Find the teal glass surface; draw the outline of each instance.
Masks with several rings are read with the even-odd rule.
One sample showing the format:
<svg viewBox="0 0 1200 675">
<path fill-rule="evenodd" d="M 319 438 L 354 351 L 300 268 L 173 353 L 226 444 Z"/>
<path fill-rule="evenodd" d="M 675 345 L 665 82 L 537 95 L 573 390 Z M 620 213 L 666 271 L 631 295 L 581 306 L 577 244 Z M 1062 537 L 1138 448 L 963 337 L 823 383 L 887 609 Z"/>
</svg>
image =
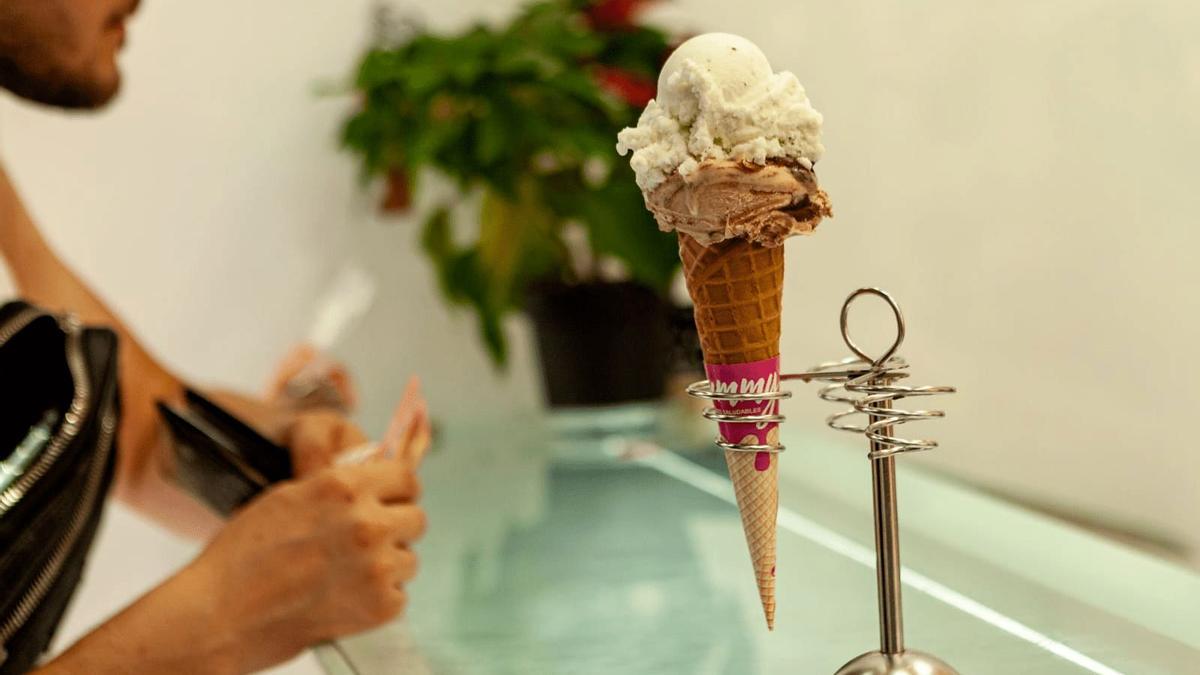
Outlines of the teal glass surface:
<svg viewBox="0 0 1200 675">
<path fill-rule="evenodd" d="M 781 468 L 776 631 L 767 632 L 723 460 L 715 450 L 671 451 L 638 439 L 648 433 L 595 436 L 553 428 L 535 417 L 492 424 L 450 425 L 422 471 L 431 530 L 420 546 L 421 576 L 411 585 L 408 617 L 382 629 L 318 651 L 328 673 L 374 675 L 402 673 L 505 674 L 825 674 L 878 644 L 868 465 L 862 448 L 832 432 L 807 436 L 785 430 Z M 1200 576 L 915 469 L 901 458 L 900 495 L 907 645 L 939 656 L 965 675 L 1184 674 L 1200 672 Z"/>
</svg>

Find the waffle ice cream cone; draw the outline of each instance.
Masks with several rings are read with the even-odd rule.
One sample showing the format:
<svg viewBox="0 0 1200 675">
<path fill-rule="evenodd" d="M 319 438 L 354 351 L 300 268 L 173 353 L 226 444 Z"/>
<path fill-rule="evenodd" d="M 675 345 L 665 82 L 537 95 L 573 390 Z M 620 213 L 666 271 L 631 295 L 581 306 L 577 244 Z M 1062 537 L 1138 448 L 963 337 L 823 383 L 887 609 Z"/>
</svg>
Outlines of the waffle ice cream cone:
<svg viewBox="0 0 1200 675">
<path fill-rule="evenodd" d="M 781 327 L 784 251 L 783 247 L 768 247 L 743 239 L 730 239 L 706 247 L 691 236 L 682 233 L 678 235 L 682 266 L 688 290 L 694 304 L 694 315 L 706 364 L 732 364 L 756 362 L 778 356 Z"/>
<path fill-rule="evenodd" d="M 776 548 L 776 523 L 778 507 L 778 490 L 777 483 L 778 467 L 777 456 L 769 453 L 745 453 L 726 450 L 725 455 L 730 477 L 732 481 L 752 564 L 756 582 L 768 629 L 773 630 L 775 610 Z M 765 457 L 766 471 L 759 470 L 756 465 L 763 466 Z"/>
<path fill-rule="evenodd" d="M 690 235 L 679 234 L 680 253 L 688 289 L 695 305 L 695 319 L 711 381 L 733 381 L 739 393 L 742 387 L 734 369 L 741 364 L 770 363 L 776 379 L 768 375 L 760 390 L 778 389 L 778 363 L 784 256 L 782 247 L 769 248 L 743 239 L 732 239 L 709 246 L 702 245 Z M 778 454 L 724 451 L 742 521 L 756 581 L 768 628 L 773 630 L 775 606 L 776 537 Z M 720 425 L 721 436 L 727 441 L 754 444 L 778 444 L 778 425 L 769 425 L 761 431 L 754 425 L 732 423 Z M 749 414 L 775 411 L 777 402 L 771 401 L 757 407 L 751 401 L 739 405 L 717 402 L 722 411 Z"/>
</svg>

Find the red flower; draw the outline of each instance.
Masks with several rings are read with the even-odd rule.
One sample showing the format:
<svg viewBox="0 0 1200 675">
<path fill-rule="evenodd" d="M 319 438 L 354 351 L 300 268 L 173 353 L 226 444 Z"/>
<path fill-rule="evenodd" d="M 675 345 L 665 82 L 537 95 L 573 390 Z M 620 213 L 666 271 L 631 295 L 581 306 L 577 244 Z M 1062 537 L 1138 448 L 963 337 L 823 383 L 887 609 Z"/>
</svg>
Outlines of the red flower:
<svg viewBox="0 0 1200 675">
<path fill-rule="evenodd" d="M 633 107 L 643 107 L 656 95 L 656 82 L 650 78 L 628 71 L 617 68 L 604 66 L 597 66 L 594 71 L 594 76 L 600 87 L 621 99 Z"/>
<path fill-rule="evenodd" d="M 652 0 L 598 0 L 585 11 L 589 25 L 599 30 L 608 30 L 626 28 L 633 26 L 636 16 L 644 5 Z"/>
</svg>

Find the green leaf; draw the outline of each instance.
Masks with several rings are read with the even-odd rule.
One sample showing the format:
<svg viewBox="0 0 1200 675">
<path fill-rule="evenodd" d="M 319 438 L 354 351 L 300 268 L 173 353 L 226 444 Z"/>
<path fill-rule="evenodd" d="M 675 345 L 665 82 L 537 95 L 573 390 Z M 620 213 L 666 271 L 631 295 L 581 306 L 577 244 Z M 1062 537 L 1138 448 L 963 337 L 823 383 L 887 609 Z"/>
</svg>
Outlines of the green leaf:
<svg viewBox="0 0 1200 675">
<path fill-rule="evenodd" d="M 451 304 L 471 306 L 475 311 L 480 335 L 494 364 L 500 369 L 507 363 L 507 343 L 502 327 L 503 308 L 497 306 L 493 297 L 494 288 L 489 281 L 486 266 L 482 263 L 479 250 L 475 248 L 456 248 L 452 241 L 450 213 L 446 207 L 439 207 L 433 211 L 423 224 L 420 240 L 423 249 L 429 257 L 433 265 L 440 290 Z"/>
<path fill-rule="evenodd" d="M 436 209 L 425 219 L 420 236 L 421 247 L 428 256 L 433 265 L 439 288 L 448 300 L 455 303 L 463 302 L 465 298 L 455 281 L 452 270 L 455 252 L 452 240 L 449 209 L 443 206 Z"/>
<path fill-rule="evenodd" d="M 481 262 L 479 250 L 473 248 L 460 251 L 450 258 L 446 276 L 459 302 L 470 306 L 475 310 L 480 334 L 495 365 L 502 369 L 507 363 L 507 341 L 502 329 L 503 308 L 496 306 L 491 295 L 494 289 L 490 285 L 487 270 Z"/>
<path fill-rule="evenodd" d="M 485 191 L 480 216 L 479 248 L 481 261 L 488 273 L 491 282 L 491 288 L 499 304 L 509 297 L 522 241 L 523 220 L 525 216 L 518 205 L 508 201 L 492 191 Z"/>
<path fill-rule="evenodd" d="M 423 250 L 435 260 L 444 258 L 452 252 L 453 248 L 449 209 L 445 206 L 439 206 L 433 210 L 425 220 L 421 232 L 420 244 Z"/>
<path fill-rule="evenodd" d="M 536 184 L 530 179 L 519 184 L 515 201 L 491 190 L 485 193 L 481 212 L 479 246 L 480 258 L 493 294 L 492 301 L 499 309 L 519 308 L 526 283 L 545 275 L 562 264 L 563 251 L 559 238 L 559 224 L 554 213 L 546 207 Z"/>
<path fill-rule="evenodd" d="M 509 146 L 511 130 L 503 117 L 488 109 L 479 119 L 476 127 L 475 156 L 481 164 L 490 164 L 498 160 Z"/>
<path fill-rule="evenodd" d="M 507 339 L 503 331 L 501 315 L 486 308 L 482 308 L 479 314 L 478 321 L 481 336 L 490 357 L 498 370 L 506 369 L 508 353 Z"/>
</svg>

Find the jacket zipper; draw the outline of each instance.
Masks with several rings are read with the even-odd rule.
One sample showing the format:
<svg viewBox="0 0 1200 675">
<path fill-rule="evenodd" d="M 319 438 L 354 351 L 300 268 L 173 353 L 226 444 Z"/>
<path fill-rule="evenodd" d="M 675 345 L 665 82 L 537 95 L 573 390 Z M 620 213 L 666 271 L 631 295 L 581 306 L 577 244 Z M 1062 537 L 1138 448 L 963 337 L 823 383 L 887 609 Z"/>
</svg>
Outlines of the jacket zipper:
<svg viewBox="0 0 1200 675">
<path fill-rule="evenodd" d="M 116 426 L 115 411 L 111 402 L 106 405 L 102 418 L 96 457 L 90 470 L 80 504 L 51 555 L 13 611 L 0 625 L 0 666 L 7 660 L 6 644 L 21 628 L 49 591 L 78 540 L 93 510 L 112 447 Z M 66 355 L 75 388 L 75 394 L 62 427 L 34 465 L 15 483 L 0 494 L 0 516 L 13 507 L 28 490 L 50 467 L 79 432 L 80 426 L 90 409 L 89 401 L 91 388 L 82 353 L 82 336 L 77 321 L 66 317 L 59 322 L 68 336 Z M 0 329 L 0 346 L 34 320 L 46 314 L 32 309 L 22 312 Z"/>
<path fill-rule="evenodd" d="M 32 466 L 27 471 L 0 494 L 0 518 L 17 504 L 32 485 L 38 481 L 52 466 L 67 446 L 79 432 L 81 423 L 90 411 L 90 398 L 91 388 L 82 353 L 82 336 L 77 323 L 72 319 L 65 319 L 61 321 L 68 336 L 66 355 L 74 387 L 74 397 L 64 417 L 62 426 Z M 22 313 L 17 319 L 5 326 L 0 335 L 0 347 L 18 331 L 6 330 L 15 323 L 20 323 L 26 313 Z M 24 321 L 22 327 L 44 314 L 35 310 L 30 310 L 31 317 Z"/>
<path fill-rule="evenodd" d="M 0 326 L 0 347 L 34 320 L 44 315 L 44 313 L 34 308 L 28 308 L 19 312 L 3 326 Z"/>
<path fill-rule="evenodd" d="M 104 412 L 98 446 L 98 454 L 93 460 L 79 507 L 73 515 L 67 530 L 59 541 L 50 558 L 35 578 L 33 583 L 21 598 L 13 612 L 0 625 L 0 666 L 7 658 L 6 644 L 24 625 L 58 578 L 68 557 L 73 550 L 95 508 L 104 473 L 107 467 L 116 425 L 116 417 L 110 404 Z"/>
</svg>

